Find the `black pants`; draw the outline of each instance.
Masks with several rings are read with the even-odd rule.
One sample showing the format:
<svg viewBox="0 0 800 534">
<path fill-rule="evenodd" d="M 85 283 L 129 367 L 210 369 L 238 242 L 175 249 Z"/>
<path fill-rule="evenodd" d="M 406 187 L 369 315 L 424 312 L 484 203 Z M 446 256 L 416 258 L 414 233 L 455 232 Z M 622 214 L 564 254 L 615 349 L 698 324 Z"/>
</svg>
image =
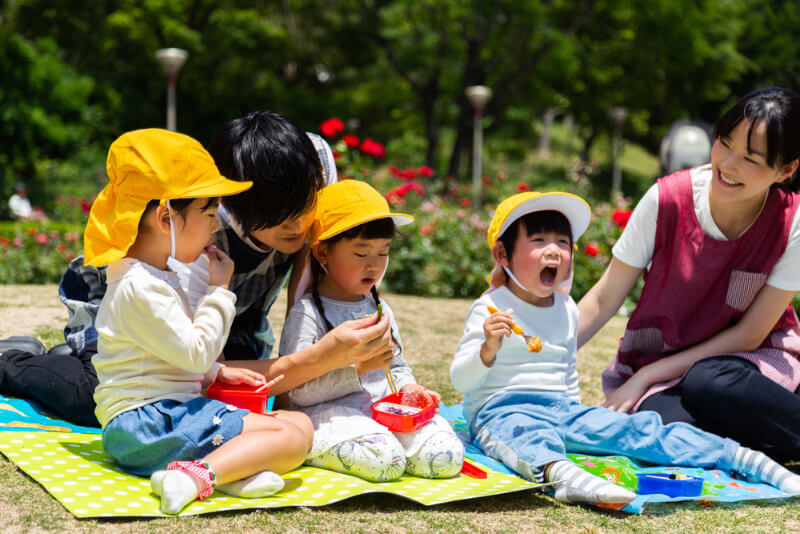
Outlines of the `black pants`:
<svg viewBox="0 0 800 534">
<path fill-rule="evenodd" d="M 640 409 L 659 412 L 665 424 L 678 421 L 690 423 L 700 428 L 738 441 L 743 445 L 759 450 L 780 461 L 800 460 L 800 396 L 785 389 L 760 373 L 758 369 L 752 362 L 734 356 L 721 356 L 703 360 L 695 364 L 686 375 L 682 383 L 672 388 L 651 396 L 641 404 Z"/>
<path fill-rule="evenodd" d="M 97 349 L 93 347 L 79 355 L 74 354 L 67 344 L 55 346 L 48 353 L 16 349 L 10 349 L 0 355 L 0 393 L 37 400 L 49 410 L 61 417 L 74 423 L 86 426 L 100 426 L 94 414 L 95 406 L 93 395 L 98 382 L 95 369 L 90 361 Z"/>
</svg>

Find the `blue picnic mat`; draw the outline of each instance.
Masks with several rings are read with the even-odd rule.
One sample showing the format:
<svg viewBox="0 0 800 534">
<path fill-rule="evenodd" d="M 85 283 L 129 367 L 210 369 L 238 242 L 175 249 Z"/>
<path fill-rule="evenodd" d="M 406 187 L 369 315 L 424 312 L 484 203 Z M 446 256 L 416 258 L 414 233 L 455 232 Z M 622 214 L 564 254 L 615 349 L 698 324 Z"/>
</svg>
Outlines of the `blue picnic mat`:
<svg viewBox="0 0 800 534">
<path fill-rule="evenodd" d="M 721 470 L 686 467 L 642 465 L 626 457 L 618 456 L 601 457 L 578 454 L 567 454 L 568 458 L 590 473 L 607 479 L 635 492 L 637 491 L 637 474 L 648 473 L 682 474 L 703 479 L 703 487 L 701 495 L 697 497 L 670 497 L 660 494 L 640 495 L 633 501 L 625 505 L 596 505 L 606 508 L 613 508 L 624 512 L 640 514 L 645 512 L 646 506 L 658 503 L 674 503 L 683 501 L 722 502 L 734 502 L 764 499 L 798 499 L 800 495 L 788 494 L 766 484 L 748 482 Z M 485 455 L 478 445 L 471 443 L 468 428 L 463 415 L 463 404 L 451 406 L 440 405 L 440 414 L 448 420 L 464 443 L 468 457 L 498 472 L 513 474 L 505 465 Z"/>
<path fill-rule="evenodd" d="M 61 419 L 50 413 L 36 401 L 4 396 L 0 394 L 0 431 L 48 431 L 66 433 L 71 432 L 89 434 L 102 434 L 102 429 L 95 427 L 89 427 L 73 424 Z"/>
</svg>

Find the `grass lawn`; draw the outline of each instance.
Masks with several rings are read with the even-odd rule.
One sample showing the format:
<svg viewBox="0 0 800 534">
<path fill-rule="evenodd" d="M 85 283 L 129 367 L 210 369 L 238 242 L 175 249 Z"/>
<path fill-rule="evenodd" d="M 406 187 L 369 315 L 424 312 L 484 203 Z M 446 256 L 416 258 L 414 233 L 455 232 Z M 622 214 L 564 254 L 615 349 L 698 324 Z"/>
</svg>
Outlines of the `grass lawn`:
<svg viewBox="0 0 800 534">
<path fill-rule="evenodd" d="M 469 533 L 484 532 L 635 532 L 639 533 L 694 532 L 800 532 L 800 501 L 767 501 L 760 504 L 706 506 L 694 504 L 659 508 L 644 516 L 634 516 L 582 506 L 565 506 L 533 490 L 436 506 L 428 508 L 391 495 L 370 495 L 355 498 L 322 508 L 290 508 L 265 511 L 257 510 L 175 519 L 109 520 L 77 520 L 37 484 L 0 455 L 0 532 L 104 532 L 108 531 L 140 533 L 161 532 L 338 532 L 357 533 L 388 532 L 412 533 L 425 532 Z M 406 350 L 406 357 L 420 382 L 441 392 L 446 404 L 461 402 L 461 396 L 449 385 L 448 366 L 463 327 L 463 321 L 470 304 L 468 300 L 451 300 L 389 295 L 387 299 L 395 310 Z M 15 335 L 37 335 L 48 347 L 64 340 L 60 330 L 66 318 L 66 310 L 58 303 L 56 285 L 38 286 L 0 286 L 0 337 Z M 599 404 L 602 398 L 598 374 L 613 352 L 624 325 L 624 318 L 615 318 L 579 353 L 582 399 L 588 404 Z M 280 330 L 284 303 L 279 301 L 272 316 L 273 324 Z"/>
</svg>

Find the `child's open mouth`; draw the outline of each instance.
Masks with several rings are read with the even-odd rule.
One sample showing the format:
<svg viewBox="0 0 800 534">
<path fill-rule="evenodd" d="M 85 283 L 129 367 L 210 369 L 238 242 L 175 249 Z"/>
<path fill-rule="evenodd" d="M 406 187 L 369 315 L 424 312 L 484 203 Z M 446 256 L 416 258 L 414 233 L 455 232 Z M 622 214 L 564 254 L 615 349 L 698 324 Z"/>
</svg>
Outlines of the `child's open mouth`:
<svg viewBox="0 0 800 534">
<path fill-rule="evenodd" d="M 557 273 L 557 269 L 554 267 L 545 267 L 540 274 L 540 280 L 543 285 L 548 286 L 552 286 L 556 278 Z"/>
</svg>

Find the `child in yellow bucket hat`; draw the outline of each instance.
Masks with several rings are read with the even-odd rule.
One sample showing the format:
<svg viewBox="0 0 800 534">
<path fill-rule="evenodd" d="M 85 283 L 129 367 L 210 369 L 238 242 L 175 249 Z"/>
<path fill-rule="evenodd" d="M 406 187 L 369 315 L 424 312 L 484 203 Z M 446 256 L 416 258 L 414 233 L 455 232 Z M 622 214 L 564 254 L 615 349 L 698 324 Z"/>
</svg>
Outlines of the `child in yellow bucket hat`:
<svg viewBox="0 0 800 534">
<path fill-rule="evenodd" d="M 588 227 L 591 213 L 586 201 L 567 192 L 517 194 L 500 203 L 488 230 L 488 239 L 496 265 L 492 288 L 473 303 L 450 370 L 453 386 L 464 394 L 464 412 L 473 439 L 491 456 L 529 480 L 554 483 L 554 497 L 561 502 L 625 503 L 634 499 L 637 494 L 604 479 L 589 474 L 567 460 L 566 452 L 622 455 L 660 465 L 676 464 L 732 470 L 768 483 L 760 474 L 785 469 L 762 454 L 742 448 L 736 442 L 703 431 L 684 423 L 664 425 L 656 412 L 641 412 L 631 415 L 580 404 L 576 364 L 578 309 L 569 294 L 556 289 L 570 280 L 575 242 Z M 532 352 L 523 335 L 539 336 L 543 344 L 539 352 Z M 787 481 L 800 478 L 786 471 Z"/>
<path fill-rule="evenodd" d="M 386 199 L 366 182 L 355 180 L 345 180 L 324 188 L 319 195 L 310 239 L 312 246 L 311 270 L 313 274 L 310 290 L 290 310 L 281 335 L 280 354 L 287 355 L 309 346 L 335 326 L 345 321 L 373 315 L 379 310 L 389 318 L 395 344 L 393 353 L 329 372 L 290 391 L 288 395 L 293 407 L 310 415 L 315 431 L 314 442 L 306 463 L 374 481 L 394 480 L 404 473 L 430 478 L 451 477 L 460 471 L 464 456 L 464 447 L 447 422 L 438 415 L 424 426 L 412 432 L 394 433 L 371 418 L 370 404 L 391 393 L 393 384 L 400 392 L 438 402 L 441 396 L 417 384 L 403 357 L 403 348 L 397 326 L 388 304 L 379 297 L 377 287 L 386 270 L 391 243 L 397 226 L 413 222 L 410 215 L 391 212 Z"/>
<path fill-rule="evenodd" d="M 201 396 L 202 386 L 215 380 L 229 384 L 264 384 L 264 376 L 253 371 L 222 366 L 215 361 L 222 350 L 235 312 L 236 296 L 227 289 L 234 267 L 229 257 L 210 243 L 217 227 L 216 212 L 221 196 L 237 194 L 249 188 L 252 182 L 237 182 L 222 177 L 211 157 L 197 141 L 182 134 L 156 129 L 128 131 L 111 144 L 106 167 L 110 182 L 94 201 L 84 237 L 86 264 L 107 266 L 107 288 L 96 319 L 98 352 L 93 359 L 99 382 L 95 391 L 96 415 L 103 428 L 103 448 L 128 472 L 151 477 L 152 490 L 161 497 L 162 511 L 175 514 L 196 498 L 205 498 L 216 488 L 233 495 L 251 497 L 272 494 L 284 485 L 279 474 L 300 465 L 310 444 L 312 431 L 307 417 L 297 412 L 278 413 L 271 417 L 253 413 Z M 209 258 L 209 287 L 193 312 L 175 273 L 166 266 L 170 256 L 182 262 L 193 262 L 203 253 Z"/>
</svg>

